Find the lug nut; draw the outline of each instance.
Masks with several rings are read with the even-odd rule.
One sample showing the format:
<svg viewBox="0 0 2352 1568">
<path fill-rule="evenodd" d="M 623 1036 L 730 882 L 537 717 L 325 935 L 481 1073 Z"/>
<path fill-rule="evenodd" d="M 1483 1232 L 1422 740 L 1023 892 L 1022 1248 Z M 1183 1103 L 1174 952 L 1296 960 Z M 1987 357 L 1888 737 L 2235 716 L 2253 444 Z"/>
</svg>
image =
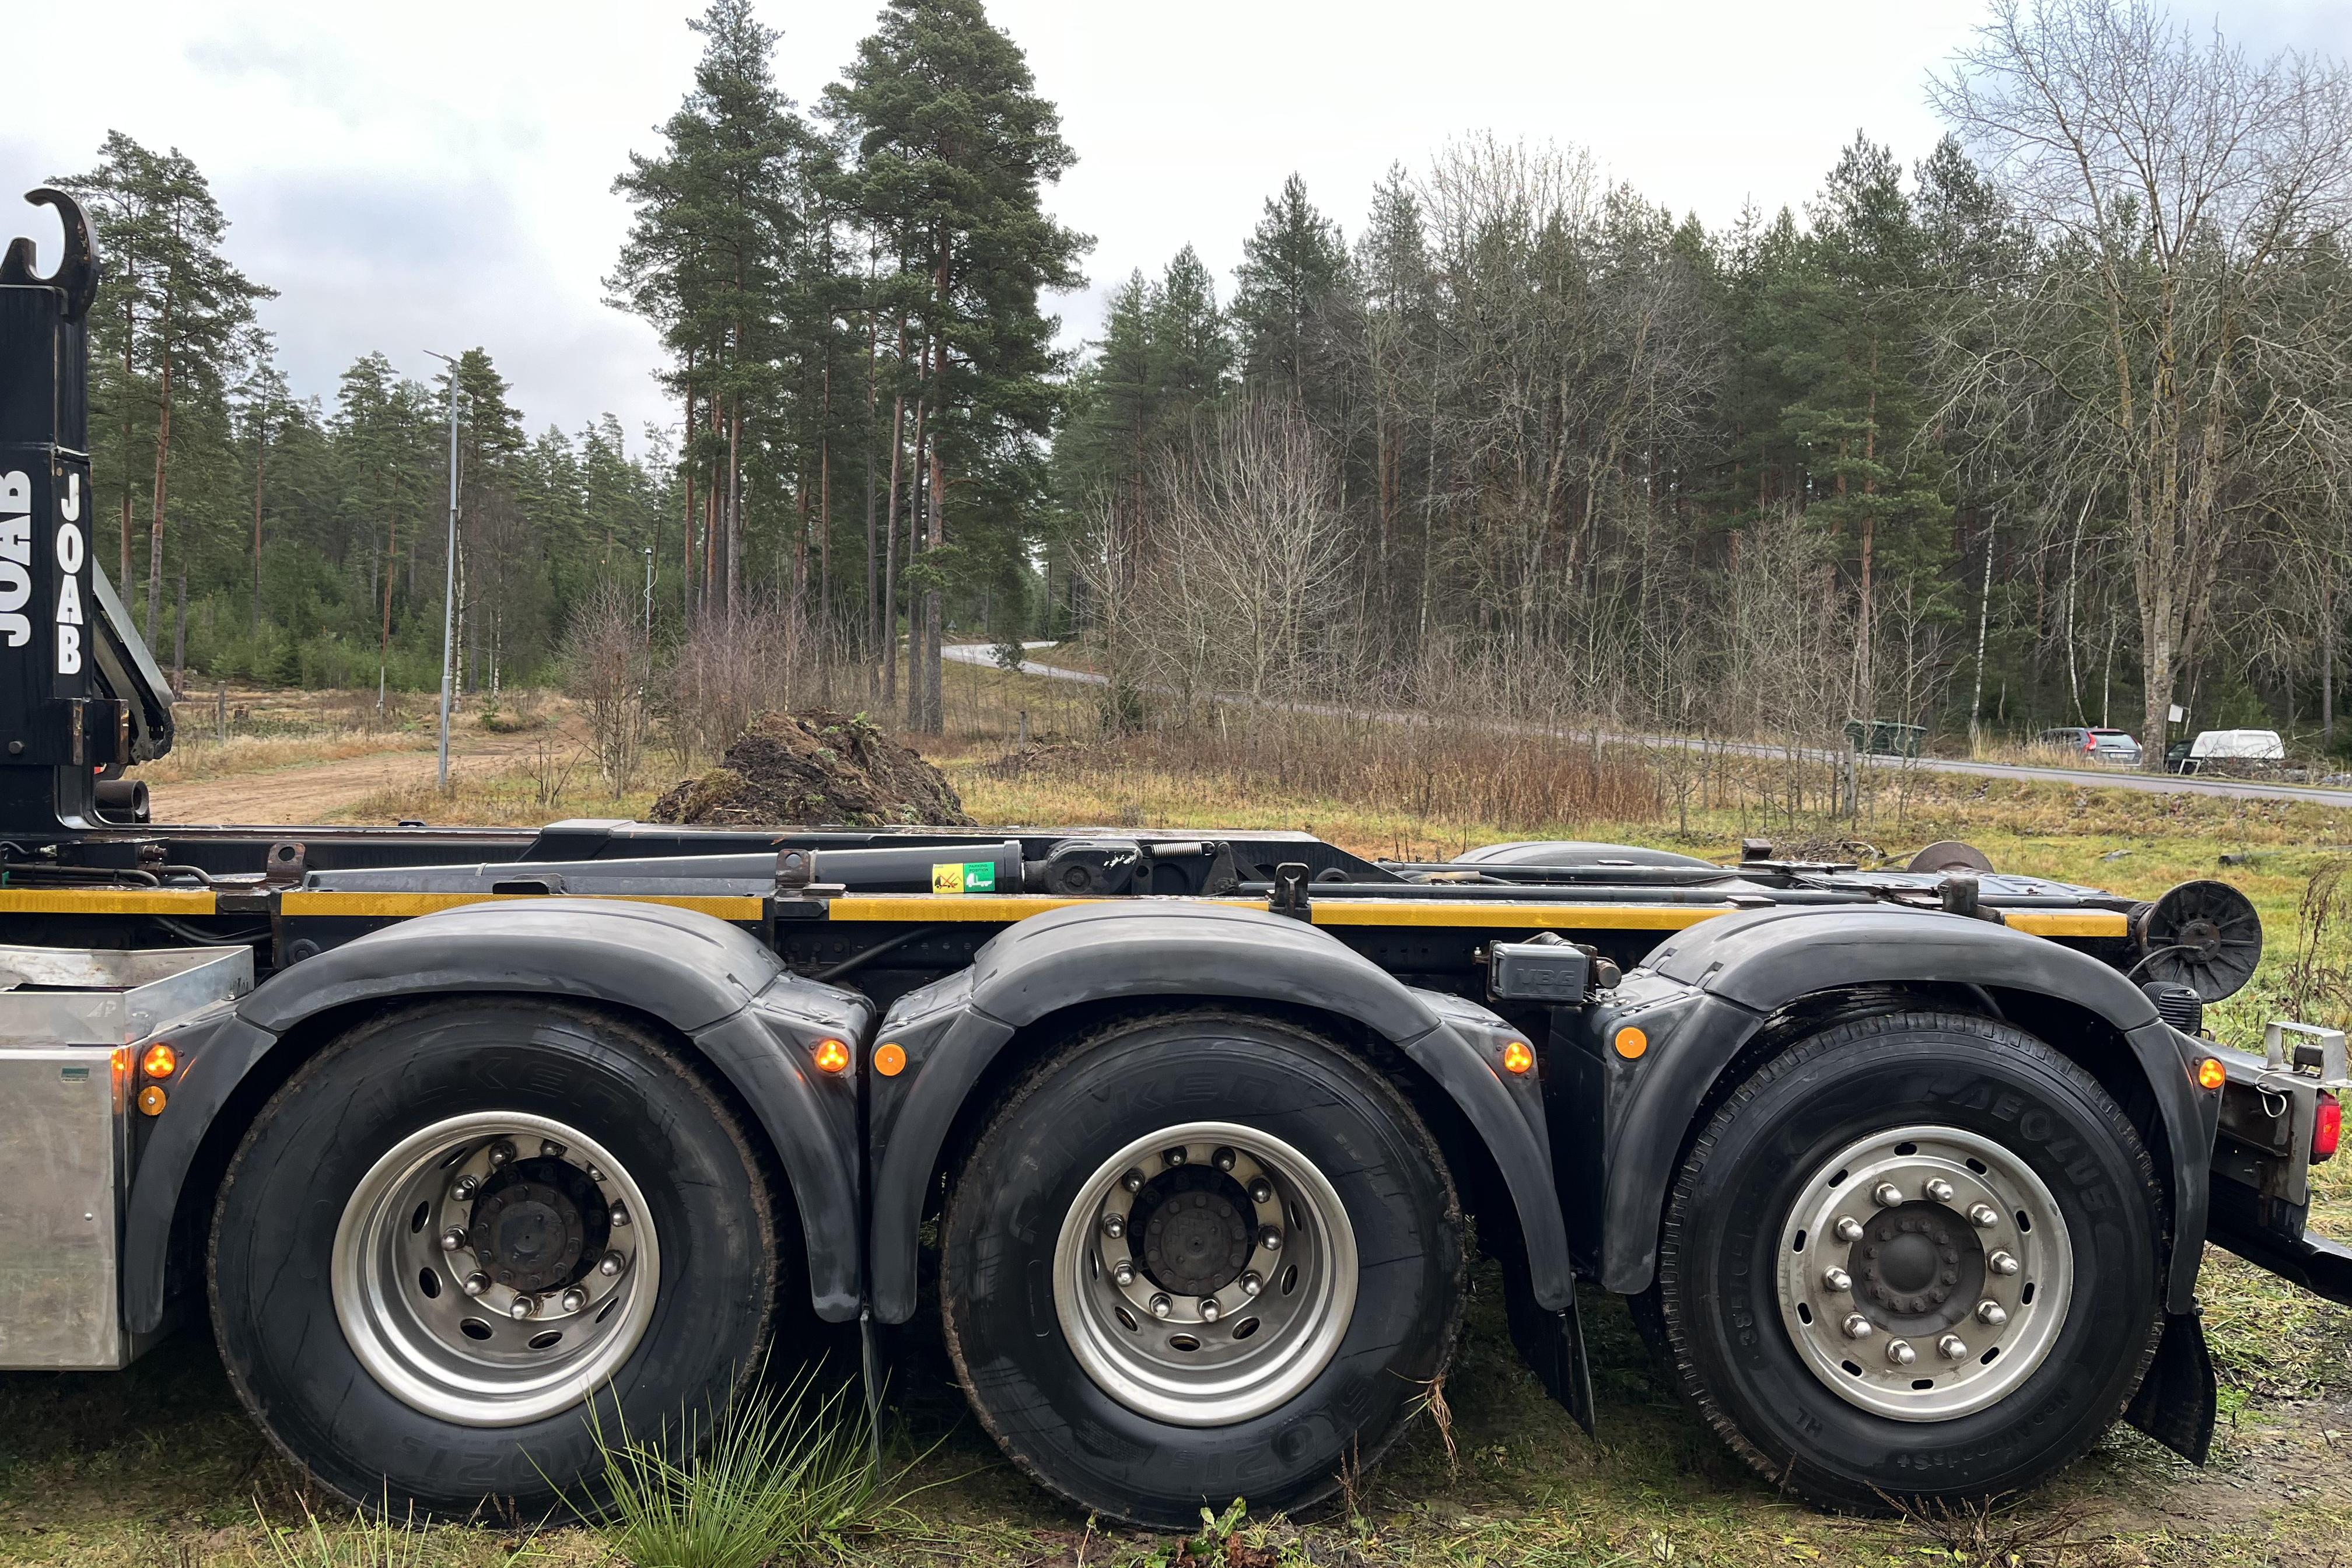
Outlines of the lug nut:
<svg viewBox="0 0 2352 1568">
<path fill-rule="evenodd" d="M 1907 1341 L 1898 1339 L 1891 1342 L 1887 1346 L 1886 1354 L 1890 1363 L 1899 1366 L 1908 1366 L 1916 1362 L 1917 1353 Z"/>
<path fill-rule="evenodd" d="M 562 1310 L 568 1313 L 577 1312 L 586 1304 L 587 1299 L 585 1291 L 576 1286 L 565 1289 L 560 1299 Z"/>
<path fill-rule="evenodd" d="M 486 1274 L 477 1272 L 467 1275 L 461 1282 L 460 1289 L 467 1298 L 478 1298 L 489 1289 L 491 1282 Z"/>
<path fill-rule="evenodd" d="M 1839 1239 L 1848 1242 L 1859 1241 L 1864 1234 L 1863 1226 L 1851 1216 L 1841 1216 L 1835 1223 L 1833 1229 Z"/>
<path fill-rule="evenodd" d="M 517 1321 L 528 1320 L 537 1310 L 537 1303 L 534 1298 L 527 1294 L 519 1294 L 509 1309 L 510 1317 Z"/>
<path fill-rule="evenodd" d="M 1841 1326 L 1845 1337 L 1853 1340 L 1862 1340 L 1870 1337 L 1874 1331 L 1874 1327 L 1868 1319 L 1860 1312 L 1848 1314 Z"/>
<path fill-rule="evenodd" d="M 1188 1159 L 1188 1151 L 1182 1146 L 1174 1146 L 1164 1152 L 1162 1157 L 1164 1164 L 1171 1168 L 1180 1167 L 1185 1164 Z"/>
<path fill-rule="evenodd" d="M 501 1140 L 492 1144 L 488 1152 L 488 1161 L 493 1169 L 502 1168 L 514 1160 L 516 1153 L 515 1146 L 509 1142 Z"/>
<path fill-rule="evenodd" d="M 2003 1249 L 1991 1254 L 1988 1259 L 1988 1266 L 1993 1273 L 2004 1276 L 2013 1276 L 2020 1271 L 2021 1265 L 2014 1256 Z"/>
<path fill-rule="evenodd" d="M 1937 1177 L 1927 1183 L 1923 1190 L 1928 1198 L 1938 1203 L 1949 1203 L 1954 1195 L 1954 1189 L 1948 1181 Z"/>
<path fill-rule="evenodd" d="M 479 1178 L 469 1173 L 460 1176 L 454 1185 L 454 1195 L 460 1201 L 469 1200 L 481 1185 Z"/>
<path fill-rule="evenodd" d="M 1263 1279 L 1256 1272 L 1246 1272 L 1241 1277 L 1240 1283 L 1244 1295 L 1253 1298 L 1258 1295 L 1263 1288 Z"/>
<path fill-rule="evenodd" d="M 601 1184 L 607 1179 L 597 1166 L 591 1164 L 585 1167 L 585 1173 L 588 1178 L 593 1183 Z"/>
<path fill-rule="evenodd" d="M 1218 1171 L 1230 1173 L 1235 1168 L 1238 1157 L 1236 1152 L 1229 1147 L 1220 1147 L 1213 1153 L 1213 1163 Z"/>
<path fill-rule="evenodd" d="M 542 1140 L 540 1146 L 540 1153 L 542 1158 L 561 1158 L 565 1152 L 565 1146 L 552 1140 Z"/>
<path fill-rule="evenodd" d="M 443 1234 L 440 1239 L 442 1247 L 446 1252 L 455 1252 L 464 1247 L 467 1240 L 467 1233 L 463 1228 L 453 1226 Z"/>
<path fill-rule="evenodd" d="M 1956 1362 L 1966 1359 L 1969 1352 L 1968 1344 L 1956 1334 L 1946 1333 L 1937 1340 L 1937 1351 L 1944 1359 Z"/>
<path fill-rule="evenodd" d="M 1119 1214 L 1112 1213 L 1104 1215 L 1101 1224 L 1104 1234 L 1111 1238 L 1118 1238 L 1126 1234 L 1126 1226 L 1124 1219 Z"/>
<path fill-rule="evenodd" d="M 1822 1276 L 1822 1285 L 1832 1292 L 1845 1292 L 1852 1289 L 1852 1278 L 1846 1269 L 1832 1267 L 1825 1270 Z"/>
<path fill-rule="evenodd" d="M 1248 1194 L 1253 1203 L 1262 1205 L 1271 1201 L 1273 1193 L 1270 1184 L 1261 1176 L 1251 1183 L 1248 1189 Z"/>
<path fill-rule="evenodd" d="M 610 1225 L 614 1227 L 625 1227 L 632 1223 L 628 1212 L 622 1204 L 616 1203 L 611 1205 L 609 1218 Z"/>
<path fill-rule="evenodd" d="M 1150 1309 L 1155 1317 L 1163 1320 L 1169 1318 L 1172 1310 L 1172 1301 L 1166 1294 L 1155 1294 L 1150 1300 Z"/>
<path fill-rule="evenodd" d="M 1218 1302 L 1213 1298 L 1202 1298 L 1199 1305 L 1199 1313 L 1204 1322 L 1215 1322 L 1221 1315 L 1221 1310 Z"/>
<path fill-rule="evenodd" d="M 1113 1266 L 1112 1275 L 1116 1283 L 1122 1288 L 1132 1285 L 1137 1274 L 1131 1261 L 1123 1259 Z"/>
<path fill-rule="evenodd" d="M 1989 1299 L 1979 1302 L 1975 1310 L 1975 1316 L 1979 1321 L 1995 1328 L 2004 1325 L 2008 1320 L 2008 1312 L 1996 1301 Z"/>
<path fill-rule="evenodd" d="M 1134 1194 L 1139 1191 L 1145 1181 L 1143 1174 L 1139 1170 L 1130 1169 L 1121 1178 L 1121 1185 L 1129 1194 Z"/>
<path fill-rule="evenodd" d="M 1257 1237 L 1259 1247 L 1269 1251 L 1279 1251 L 1283 1241 L 1282 1234 L 1276 1226 L 1268 1226 L 1262 1228 Z"/>
<path fill-rule="evenodd" d="M 1989 1228 L 1998 1223 L 2000 1217 L 1999 1213 L 1988 1205 L 1979 1203 L 1971 1206 L 1969 1212 L 1969 1217 L 1973 1225 L 1979 1228 Z"/>
<path fill-rule="evenodd" d="M 608 1279 L 618 1276 L 625 1266 L 625 1259 L 618 1251 L 608 1251 L 598 1263 L 599 1274 Z"/>
<path fill-rule="evenodd" d="M 1892 1208 L 1905 1202 L 1901 1190 L 1892 1183 L 1881 1183 L 1873 1191 L 1874 1200 L 1879 1206 Z"/>
</svg>

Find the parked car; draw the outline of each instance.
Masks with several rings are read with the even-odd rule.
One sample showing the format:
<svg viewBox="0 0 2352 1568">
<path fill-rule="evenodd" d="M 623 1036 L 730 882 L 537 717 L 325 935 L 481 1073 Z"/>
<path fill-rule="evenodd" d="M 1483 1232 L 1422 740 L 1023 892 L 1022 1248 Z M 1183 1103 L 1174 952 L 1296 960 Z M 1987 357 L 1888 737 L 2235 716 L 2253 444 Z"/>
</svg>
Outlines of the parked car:
<svg viewBox="0 0 2352 1568">
<path fill-rule="evenodd" d="M 2268 730 L 2242 729 L 2201 731 L 2190 742 L 2176 743 L 2167 751 L 2166 771 L 2179 773 L 2211 772 L 2267 772 L 2277 769 L 2284 761 L 2284 747 L 2279 732 Z"/>
<path fill-rule="evenodd" d="M 2137 767 L 2141 763 L 2142 748 L 2127 731 L 2116 729 L 2093 727 L 2062 727 L 2045 730 L 2037 736 L 2038 744 L 2075 752 L 2094 764 L 2124 767 Z"/>
<path fill-rule="evenodd" d="M 1873 721 L 1866 723 L 1858 720 L 1848 720 L 1843 728 L 1848 743 L 1854 751 L 1878 755 L 1915 758 L 1920 754 L 1927 731 L 1924 726 L 1887 721 Z"/>
</svg>

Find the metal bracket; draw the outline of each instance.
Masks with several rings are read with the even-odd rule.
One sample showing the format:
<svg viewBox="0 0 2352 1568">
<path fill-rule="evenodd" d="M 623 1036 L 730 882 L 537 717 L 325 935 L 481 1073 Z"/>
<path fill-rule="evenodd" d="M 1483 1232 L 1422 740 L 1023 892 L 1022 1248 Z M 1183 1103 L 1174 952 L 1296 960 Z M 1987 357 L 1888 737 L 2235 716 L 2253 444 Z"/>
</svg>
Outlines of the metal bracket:
<svg viewBox="0 0 2352 1568">
<path fill-rule="evenodd" d="M 270 844 L 265 858 L 264 885 L 277 886 L 301 882 L 308 874 L 306 845 L 300 841 L 277 841 Z"/>
<path fill-rule="evenodd" d="M 1310 900 L 1308 890 L 1308 868 L 1304 863 L 1290 862 L 1278 865 L 1276 870 L 1268 904 L 1270 912 L 1306 921 L 1311 920 Z"/>
<path fill-rule="evenodd" d="M 80 321 L 94 300 L 100 270 L 97 247 L 89 221 L 76 199 L 63 192 L 45 185 L 27 192 L 26 199 L 34 205 L 49 206 L 58 212 L 64 236 L 64 252 L 54 273 L 43 278 L 35 271 L 35 242 L 21 236 L 12 240 L 0 262 L 0 284 L 54 287 L 66 295 L 62 319 L 69 322 Z"/>
<path fill-rule="evenodd" d="M 2346 1032 L 2292 1021 L 2273 1020 L 2265 1026 L 2264 1045 L 2265 1067 L 2270 1070 L 2310 1074 L 2315 1068 L 2322 1087 L 2336 1088 L 2352 1087 L 2352 1068 L 2348 1068 Z M 2306 1043 L 2289 1047 L 2288 1036 Z"/>
</svg>

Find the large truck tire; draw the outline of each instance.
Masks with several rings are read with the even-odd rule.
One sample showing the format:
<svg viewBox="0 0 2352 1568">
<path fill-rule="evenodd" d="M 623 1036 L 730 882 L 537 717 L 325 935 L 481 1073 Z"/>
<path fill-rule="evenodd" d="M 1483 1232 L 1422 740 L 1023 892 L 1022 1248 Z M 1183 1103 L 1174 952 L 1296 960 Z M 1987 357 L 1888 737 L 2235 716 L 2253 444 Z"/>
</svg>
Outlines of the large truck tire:
<svg viewBox="0 0 2352 1568">
<path fill-rule="evenodd" d="M 1133 1017 L 1069 1044 L 1030 1067 L 995 1107 L 952 1176 L 941 1228 L 940 1293 L 947 1344 L 959 1378 L 982 1423 L 1022 1469 L 1080 1510 L 1152 1526 L 1181 1529 L 1239 1497 L 1263 1513 L 1303 1509 L 1335 1490 L 1343 1469 L 1374 1462 L 1396 1439 L 1446 1368 L 1463 1310 L 1465 1247 L 1459 1202 L 1442 1156 L 1419 1116 L 1391 1085 L 1322 1036 L 1263 1016 L 1204 1010 Z"/>
<path fill-rule="evenodd" d="M 357 1504 L 403 1516 L 464 1518 L 487 1506 L 532 1518 L 601 1501 L 599 1441 L 667 1439 L 708 1423 L 760 1369 L 782 1283 L 798 1251 L 782 1245 L 768 1179 L 737 1115 L 663 1038 L 632 1022 L 578 1006 L 532 1000 L 451 998 L 403 1008 L 362 1025 L 305 1064 L 262 1109 L 230 1163 L 218 1196 L 210 1245 L 211 1311 L 229 1376 L 242 1401 L 290 1461 Z"/>
<path fill-rule="evenodd" d="M 2079 1456 L 2125 1410 L 2159 1337 L 2164 1199 L 2149 1156 L 2125 1114 L 2088 1074 L 2037 1037 L 1981 1017 L 1906 1013 L 1835 1026 L 1768 1063 L 1725 1100 L 1690 1149 L 1664 1215 L 1655 1304 L 1667 1355 L 1683 1392 L 1733 1449 L 1775 1485 L 1832 1508 L 1877 1512 L 1910 1500 L 1975 1500 L 2031 1488 Z"/>
</svg>

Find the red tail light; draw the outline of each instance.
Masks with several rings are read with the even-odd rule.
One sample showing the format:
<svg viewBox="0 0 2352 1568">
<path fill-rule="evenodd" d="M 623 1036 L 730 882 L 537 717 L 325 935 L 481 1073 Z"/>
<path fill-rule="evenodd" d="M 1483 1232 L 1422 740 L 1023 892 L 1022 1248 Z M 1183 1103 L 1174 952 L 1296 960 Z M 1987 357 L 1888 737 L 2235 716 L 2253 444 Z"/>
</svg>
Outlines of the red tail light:
<svg viewBox="0 0 2352 1568">
<path fill-rule="evenodd" d="M 2096 738 L 2092 735 L 2086 734 L 2084 750 L 2088 752 L 2096 749 Z"/>
<path fill-rule="evenodd" d="M 2326 1161 L 2337 1152 L 2342 1126 L 2342 1105 L 2333 1093 L 2323 1091 L 2317 1097 L 2311 1156 L 2314 1163 Z"/>
</svg>

